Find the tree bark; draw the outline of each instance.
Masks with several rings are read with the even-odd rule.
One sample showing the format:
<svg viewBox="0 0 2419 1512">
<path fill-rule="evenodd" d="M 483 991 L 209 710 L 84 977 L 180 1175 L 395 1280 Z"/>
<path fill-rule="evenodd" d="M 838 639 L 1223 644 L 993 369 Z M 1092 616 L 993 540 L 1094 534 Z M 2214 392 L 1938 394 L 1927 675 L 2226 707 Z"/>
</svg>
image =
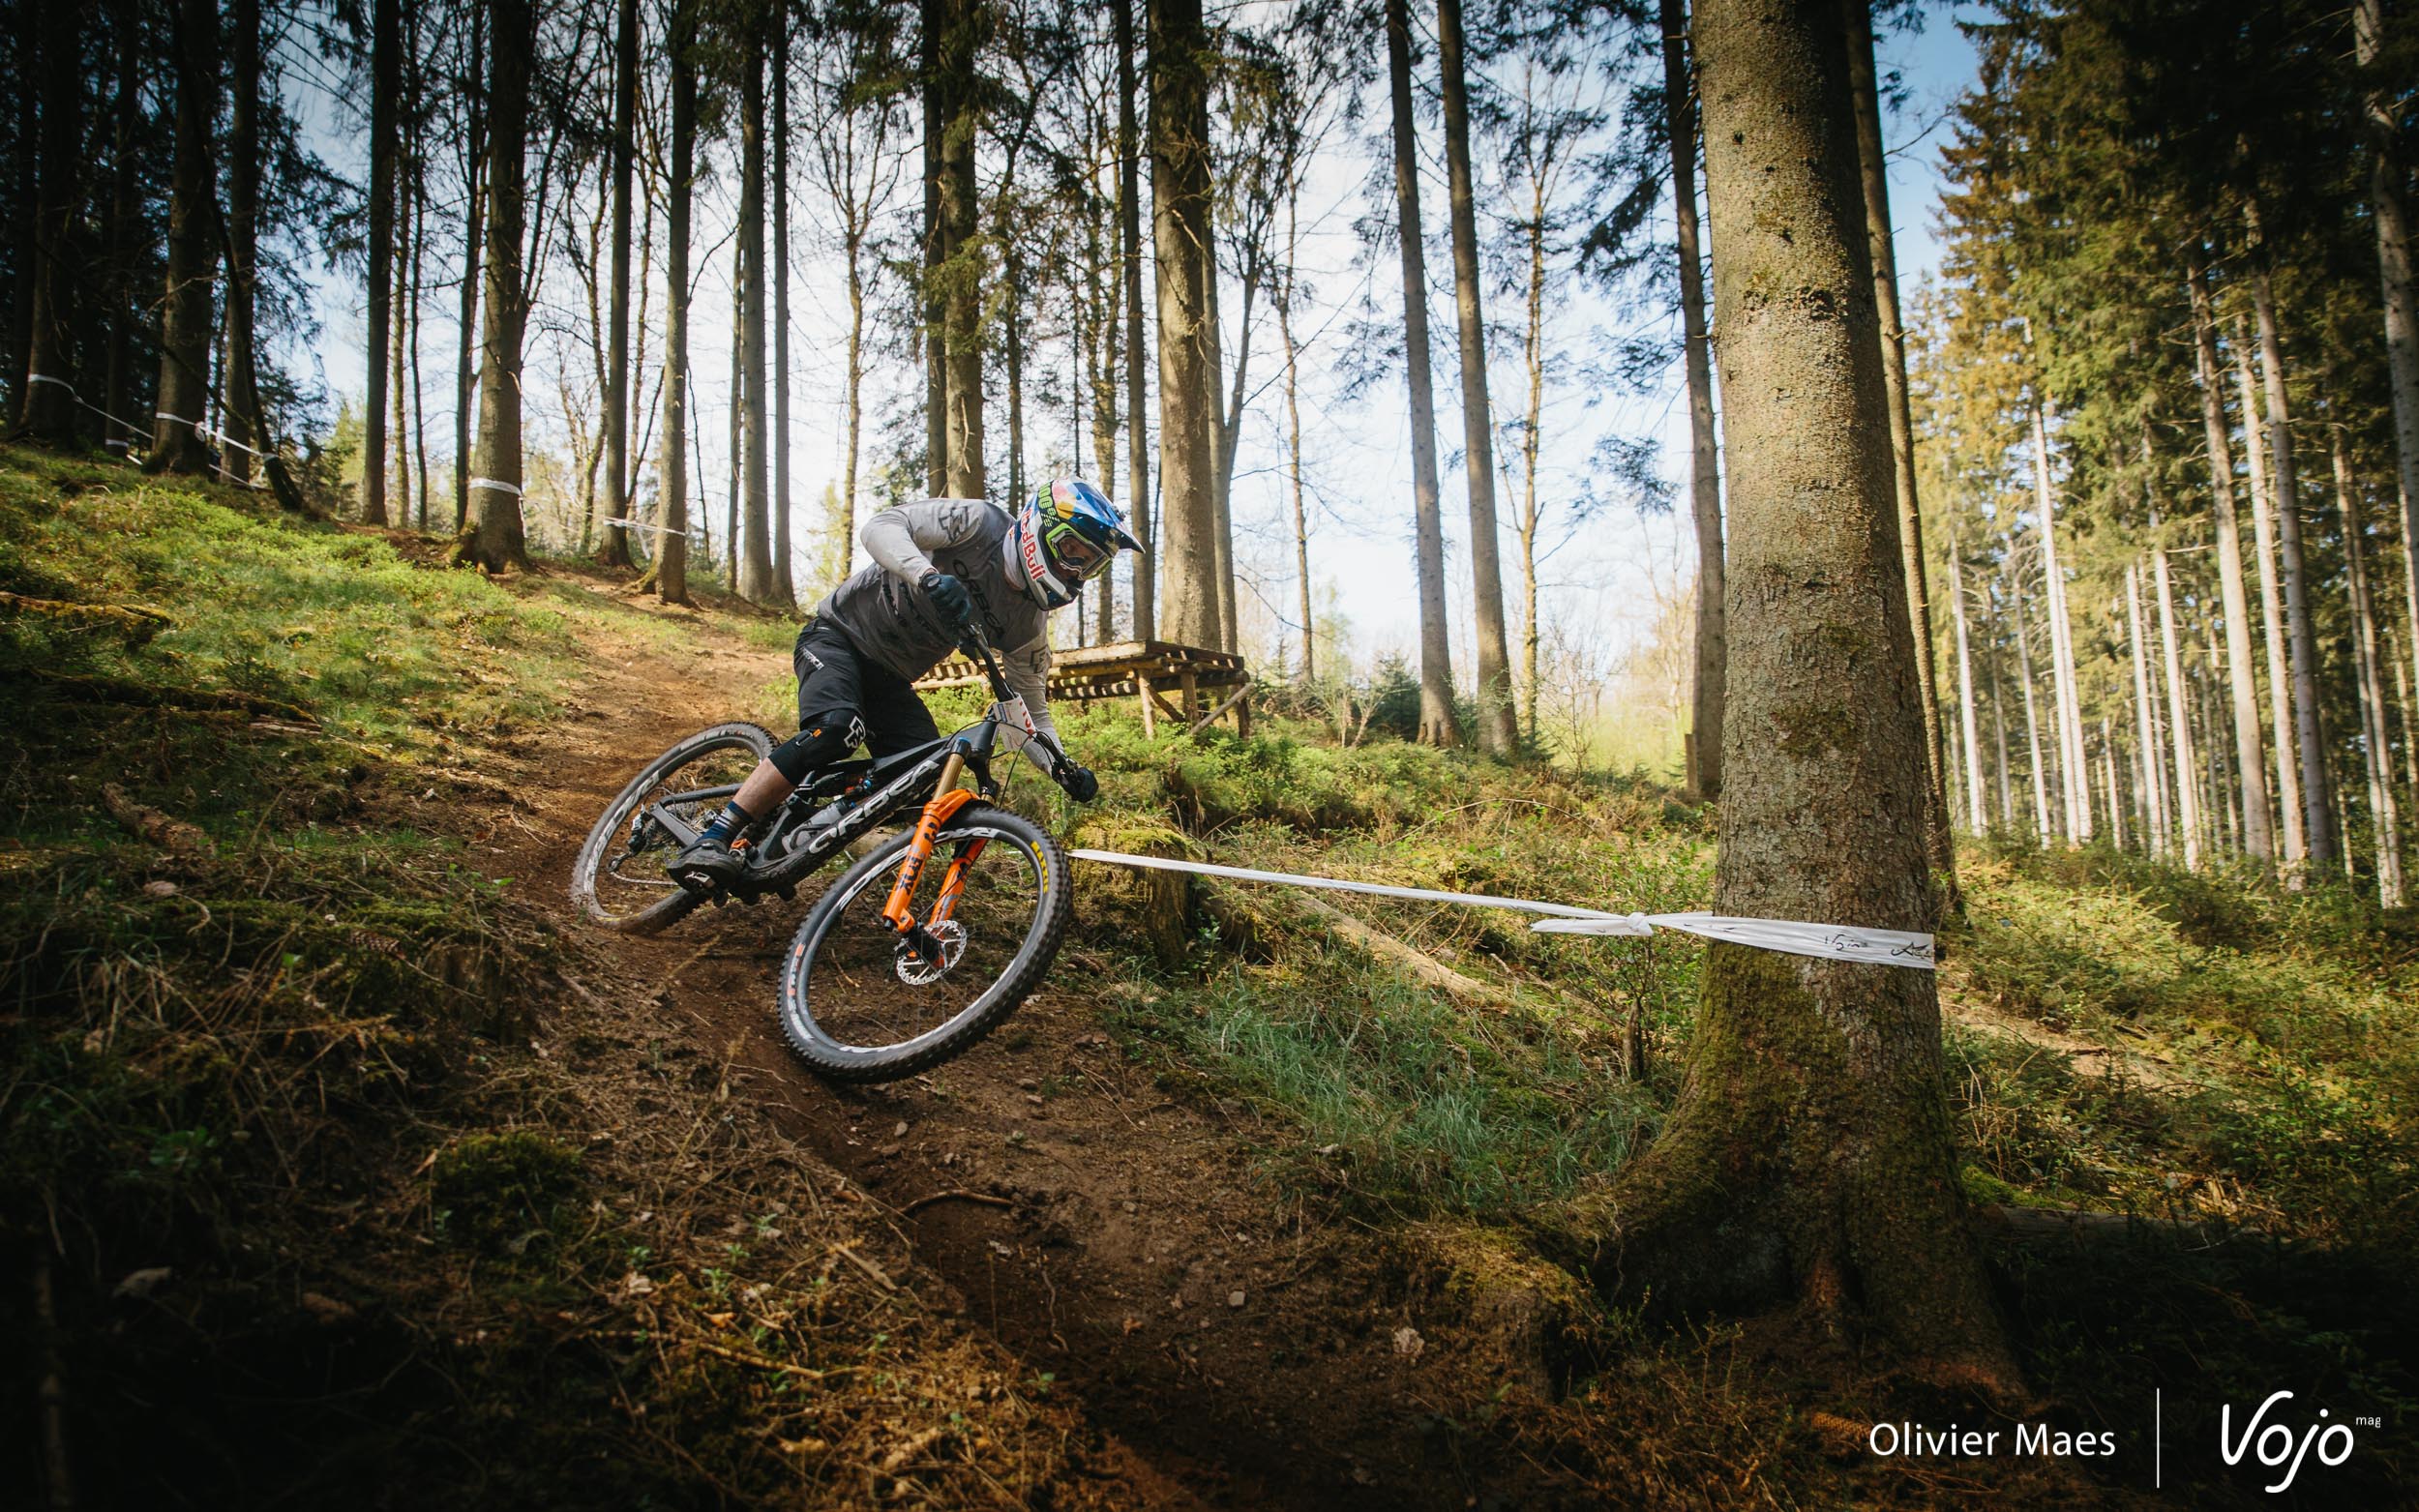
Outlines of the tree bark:
<svg viewBox="0 0 2419 1512">
<path fill-rule="evenodd" d="M 1893 455 L 1899 534 L 1926 738 L 1926 755 L 1933 803 L 1928 844 L 1931 861 L 1956 905 L 1955 859 L 1925 552 L 1895 251 L 1895 232 L 1889 206 L 1887 166 L 1877 98 L 1870 0 L 1838 0 L 1848 45 L 1848 72 L 1859 151 L 1860 177 L 1875 288 Z"/>
<path fill-rule="evenodd" d="M 981 325 L 983 254 L 977 240 L 976 137 L 980 115 L 975 90 L 975 62 L 990 20 L 986 0 L 944 0 L 938 59 L 945 125 L 940 145 L 939 212 L 948 257 L 942 271 L 944 295 L 946 487 L 950 497 L 986 497 Z"/>
<path fill-rule="evenodd" d="M 935 497 L 948 493 L 947 363 L 942 269 L 950 251 L 941 206 L 943 140 L 947 128 L 947 92 L 941 73 L 941 37 L 947 26 L 947 0 L 921 0 L 919 11 L 919 63 L 922 115 L 922 349 L 925 361 L 925 405 L 928 492 Z"/>
<path fill-rule="evenodd" d="M 1714 266 L 1731 482 L 1731 690 L 1715 906 L 1725 913 L 1930 930 L 1939 908 L 1926 848 L 1926 771 L 1895 507 L 1887 404 L 1842 37 L 1836 7 L 1767 7 L 1746 0 L 1705 0 L 1694 22 L 1716 240 Z M 1656 1142 L 1591 1215 L 1589 1268 L 1602 1288 L 1650 1294 L 1656 1307 L 1752 1306 L 1793 1296 L 1817 1316 L 1861 1312 L 1925 1376 L 2002 1390 L 2017 1379 L 1967 1225 L 1943 1086 L 1936 982 L 1931 972 L 1804 960 L 1718 941 L 1710 947 L 1685 1088 Z"/>
<path fill-rule="evenodd" d="M 2087 843 L 2093 836 L 2087 762 L 2083 756 L 2080 716 L 2063 572 L 2056 548 L 2056 491 L 2051 481 L 2046 420 L 2049 399 L 2037 395 L 2031 413 L 2035 487 L 2044 577 L 2044 610 L 2048 632 L 2054 723 L 2057 729 L 2058 764 L 2065 838 L 2070 845 Z"/>
<path fill-rule="evenodd" d="M 371 173 L 368 193 L 367 390 L 364 403 L 360 508 L 363 521 L 375 525 L 387 524 L 387 399 L 389 345 L 393 338 L 391 312 L 396 159 L 402 149 L 399 129 L 401 15 L 399 0 L 374 0 L 372 9 L 372 92 L 369 153 Z"/>
<path fill-rule="evenodd" d="M 773 16 L 771 74 L 773 232 L 771 262 L 773 340 L 772 375 L 772 426 L 773 598 L 784 613 L 794 612 L 797 598 L 792 567 L 792 503 L 790 465 L 789 181 L 790 177 L 790 10 L 786 4 L 776 4 Z"/>
<path fill-rule="evenodd" d="M 688 539 L 688 328 L 691 300 L 689 269 L 697 89 L 694 50 L 697 0 L 672 0 L 669 19 L 671 160 L 667 189 L 667 298 L 665 371 L 662 391 L 664 437 L 659 460 L 659 514 L 664 526 L 654 565 L 655 588 L 665 604 L 685 605 L 690 601 L 686 578 Z"/>
<path fill-rule="evenodd" d="M 2291 738 L 2290 689 L 2276 550 L 2276 514 L 2253 367 L 2252 347 L 2238 313 L 2232 332 L 2238 393 L 2254 509 L 2255 540 L 2261 602 L 2262 639 L 2267 667 L 2277 788 L 2281 858 L 2288 869 L 2299 868 L 2307 859 L 2295 741 Z"/>
<path fill-rule="evenodd" d="M 476 395 L 473 357 L 477 332 L 479 273 L 484 255 L 487 129 L 484 94 L 477 72 L 487 53 L 486 37 L 487 0 L 470 0 L 470 28 L 463 67 L 463 88 L 466 95 L 463 173 L 465 187 L 464 259 L 460 287 L 459 336 L 455 407 L 455 530 L 458 534 L 465 524 L 470 500 L 468 488 Z"/>
<path fill-rule="evenodd" d="M 641 22 L 638 0 L 618 0 L 612 135 L 610 154 L 612 184 L 612 250 L 609 347 L 605 400 L 606 498 L 607 527 L 596 557 L 601 566 L 626 568 L 631 562 L 629 531 L 615 523 L 630 519 L 630 469 L 628 434 L 632 398 L 629 348 L 633 178 Z"/>
<path fill-rule="evenodd" d="M 1127 448 L 1131 480 L 1127 512 L 1132 532 L 1141 548 L 1132 561 L 1133 637 L 1146 642 L 1156 636 L 1156 563 L 1153 529 L 1154 509 L 1150 481 L 1146 358 L 1148 346 L 1144 314 L 1140 216 L 1140 141 L 1134 105 L 1138 96 L 1133 11 L 1136 0 L 1111 0 L 1118 55 L 1120 226 L 1125 311 Z"/>
<path fill-rule="evenodd" d="M 2021 572 L 2016 565 L 2016 543 L 2013 535 L 2009 542 L 2009 587 L 2029 749 L 2029 776 L 2034 799 L 2036 845 L 2046 848 L 2053 834 L 2047 793 L 2047 777 L 2039 726 L 2036 681 L 2026 634 Z"/>
<path fill-rule="evenodd" d="M 2270 823 L 2255 681 L 2253 672 L 2250 620 L 2233 490 L 2231 451 L 2222 400 L 2222 370 L 2216 348 L 2213 308 L 2207 280 L 2205 254 L 2195 245 L 2188 263 L 2188 286 L 2195 342 L 2195 358 L 2212 486 L 2212 526 L 2218 555 L 2221 595 L 2226 638 L 2236 766 L 2241 773 L 2244 794 L 2244 848 L 2264 867 L 2274 866 L 2275 850 Z"/>
<path fill-rule="evenodd" d="M 2406 902 L 2390 745 L 2374 615 L 2367 570 L 2362 511 L 2353 479 L 2345 428 L 2339 425 L 2330 428 L 2334 485 L 2343 522 L 2350 585 L 2358 697 L 2363 724 L 2363 752 L 2374 853 L 2375 877 L 2381 906 L 2398 909 Z"/>
<path fill-rule="evenodd" d="M 1201 54 L 1207 46 L 1200 0 L 1159 0 L 1151 11 L 1150 120 L 1157 283 L 1161 424 L 1160 451 L 1167 581 L 1166 633 L 1179 643 L 1214 647 L 1219 636 L 1214 511 L 1213 406 L 1217 401 L 1210 319 L 1211 240 L 1207 86 Z"/>
<path fill-rule="evenodd" d="M 135 167 L 136 138 L 142 128 L 142 66 L 146 61 L 135 0 L 117 0 L 111 24 L 117 40 L 117 83 L 110 109 L 108 224 L 102 243 L 108 249 L 109 342 L 102 360 L 101 407 L 109 413 L 101 423 L 102 446 L 123 457 L 142 435 L 121 418 L 134 407 L 129 391 L 134 383 L 135 311 L 142 302 L 135 277 L 136 244 L 145 237 L 137 208 L 140 178 Z"/>
<path fill-rule="evenodd" d="M 258 0 L 232 0 L 229 16 L 232 49 L 226 157 L 226 383 L 227 430 L 235 441 L 263 455 L 271 449 L 259 392 L 255 326 L 257 223 L 259 216 L 259 87 L 262 58 Z M 230 446 L 225 467 L 236 483 L 250 484 L 254 470 L 253 453 Z"/>
<path fill-rule="evenodd" d="M 2141 755 L 2141 788 L 2145 809 L 2145 827 L 2148 853 L 2155 857 L 2165 855 L 2169 840 L 2164 769 L 2159 758 L 2159 723 L 2153 698 L 2149 656 L 2144 629 L 2140 567 L 2138 562 L 2127 565 L 2127 599 L 2138 749 Z"/>
<path fill-rule="evenodd" d="M 2414 286 L 2404 168 L 2397 154 L 2398 123 L 2387 82 L 2376 71 L 2381 32 L 2381 0 L 2353 0 L 2355 60 L 2363 75 L 2362 117 L 2370 141 L 2370 202 L 2376 236 L 2395 437 L 2403 538 L 2405 543 L 2407 635 L 2414 678 L 2419 678 L 2419 291 Z M 2410 746 L 2419 747 L 2419 731 L 2406 736 Z"/>
<path fill-rule="evenodd" d="M 742 151 L 736 253 L 743 267 L 740 333 L 740 404 L 742 519 L 736 592 L 754 604 L 770 604 L 777 595 L 771 553 L 767 441 L 766 301 L 764 193 L 766 180 L 764 72 L 764 28 L 770 22 L 762 10 L 750 10 L 739 22 L 745 33 L 738 43 L 743 73 L 740 96 Z"/>
<path fill-rule="evenodd" d="M 1220 640 L 1217 647 L 1230 652 L 1239 649 L 1231 504 L 1232 468 L 1246 395 L 1252 311 L 1259 271 L 1247 263 L 1241 275 L 1243 301 L 1239 327 L 1238 364 L 1232 377 L 1231 400 L 1212 414 L 1214 546 Z M 1210 348 L 1209 368 L 1214 382 L 1223 371 L 1223 331 L 1219 308 L 1220 281 L 1213 240 L 1210 254 L 1207 333 Z"/>
<path fill-rule="evenodd" d="M 205 473 L 210 457 L 194 429 L 207 409 L 218 258 L 217 208 L 211 143 L 220 84 L 218 18 L 212 0 L 176 0 L 172 32 L 175 86 L 174 151 L 168 219 L 165 291 L 163 303 L 161 359 L 151 451 L 144 463 L 145 472 Z"/>
<path fill-rule="evenodd" d="M 1949 574 L 1955 637 L 1957 655 L 1961 732 L 1966 755 L 1968 821 L 1971 832 L 1983 836 L 1988 829 L 1984 793 L 1982 789 L 1977 717 L 1958 541 L 1954 522 L 1950 526 Z"/>
<path fill-rule="evenodd" d="M 2277 517 L 2277 541 L 2285 612 L 2285 628 L 2294 696 L 2295 733 L 2300 757 L 2305 836 L 2312 865 L 2324 866 L 2340 856 L 2330 799 L 2318 697 L 2318 665 L 2305 569 L 2295 460 L 2281 338 L 2271 278 L 2263 253 L 2251 278 L 2266 400 L 2267 449 L 2274 471 L 2272 487 Z"/>
<path fill-rule="evenodd" d="M 1459 743 L 1452 693 L 1427 320 L 1423 241 L 1419 204 L 1407 0 L 1387 0 L 1385 12 L 1389 72 L 1393 164 L 1404 307 L 1404 329 L 1414 483 L 1415 551 L 1420 633 L 1420 741 L 1443 746 Z"/>
<path fill-rule="evenodd" d="M 24 20 L 23 35 L 39 45 L 34 56 L 19 55 L 27 74 L 19 85 L 41 100 L 38 201 L 30 207 L 32 266 L 15 269 L 18 279 L 32 282 L 16 432 L 28 438 L 58 446 L 74 441 L 78 418 L 72 359 L 74 335 L 69 254 L 89 168 L 83 161 L 81 120 L 83 6 L 69 0 L 33 4 Z"/>
<path fill-rule="evenodd" d="M 1504 615 L 1495 493 L 1495 470 L 1486 341 L 1470 145 L 1469 108 L 1461 0 L 1438 0 L 1438 35 L 1460 353 L 1460 371 L 1475 610 L 1478 732 L 1480 749 L 1499 757 L 1508 757 L 1519 745 Z"/>
<path fill-rule="evenodd" d="M 1701 798 L 1717 797 L 1721 790 L 1726 671 L 1725 582 L 1720 478 L 1696 200 L 1697 118 L 1695 81 L 1688 55 L 1687 0 L 1660 0 L 1660 21 L 1667 132 L 1670 142 L 1680 299 L 1691 443 L 1690 497 L 1698 564 L 1693 659 L 1691 769 L 1686 774 L 1688 789 Z"/>
<path fill-rule="evenodd" d="M 522 504 L 522 369 L 527 300 L 523 263 L 525 146 L 534 31 L 529 0 L 488 0 L 492 29 L 489 82 L 488 203 L 478 441 L 473 460 L 468 516 L 458 542 L 457 556 L 491 572 L 527 566 Z"/>
</svg>

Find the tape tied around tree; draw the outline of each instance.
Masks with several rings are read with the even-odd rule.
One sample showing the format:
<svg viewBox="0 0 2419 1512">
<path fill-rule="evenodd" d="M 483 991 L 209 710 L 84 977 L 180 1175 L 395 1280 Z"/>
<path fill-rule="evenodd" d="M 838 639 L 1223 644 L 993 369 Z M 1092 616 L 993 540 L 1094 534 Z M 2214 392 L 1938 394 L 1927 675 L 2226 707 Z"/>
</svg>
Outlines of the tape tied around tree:
<svg viewBox="0 0 2419 1512">
<path fill-rule="evenodd" d="M 607 527 L 656 533 L 671 536 L 692 537 L 694 532 L 683 530 L 675 530 L 666 526 L 655 525 L 624 519 L 606 520 Z"/>
<path fill-rule="evenodd" d="M 1928 970 L 1935 968 L 1934 942 L 1930 934 L 1827 924 L 1722 916 L 1705 912 L 1620 913 L 1531 900 L 1398 886 L 1090 849 L 1069 850 L 1071 858 L 1140 869 L 1180 872 L 1237 880 L 1346 892 L 1396 899 L 1514 910 L 1547 915 L 1530 927 L 1539 933 L 1639 937 L 1666 929 L 1767 950 L 1830 960 L 1849 961 Z"/>
<path fill-rule="evenodd" d="M 523 489 L 518 485 L 503 481 L 485 477 L 473 476 L 466 481 L 465 492 L 482 489 L 504 492 L 520 498 L 523 494 Z"/>
</svg>

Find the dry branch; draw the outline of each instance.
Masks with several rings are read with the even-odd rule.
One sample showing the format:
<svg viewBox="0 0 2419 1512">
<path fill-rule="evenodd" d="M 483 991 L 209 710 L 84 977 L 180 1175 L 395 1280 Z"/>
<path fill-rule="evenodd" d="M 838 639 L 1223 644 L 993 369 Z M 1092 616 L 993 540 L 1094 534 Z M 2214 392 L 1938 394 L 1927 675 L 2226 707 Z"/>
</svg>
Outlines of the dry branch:
<svg viewBox="0 0 2419 1512">
<path fill-rule="evenodd" d="M 207 836 L 198 827 L 134 802 L 119 785 L 109 784 L 103 786 L 104 805 L 112 817 L 131 834 L 162 848 L 183 854 L 204 852 L 208 847 Z"/>
<path fill-rule="evenodd" d="M 67 621 L 84 626 L 114 631 L 132 644 L 141 645 L 161 631 L 172 627 L 173 621 L 166 613 L 144 606 L 90 604 L 44 599 L 0 591 L 0 613 Z"/>
</svg>

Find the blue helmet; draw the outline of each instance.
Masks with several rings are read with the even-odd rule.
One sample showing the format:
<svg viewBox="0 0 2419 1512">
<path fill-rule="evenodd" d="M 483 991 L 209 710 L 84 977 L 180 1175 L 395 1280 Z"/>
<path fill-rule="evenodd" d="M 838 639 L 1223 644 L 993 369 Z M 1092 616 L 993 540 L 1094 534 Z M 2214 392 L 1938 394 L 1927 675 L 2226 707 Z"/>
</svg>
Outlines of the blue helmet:
<svg viewBox="0 0 2419 1512">
<path fill-rule="evenodd" d="M 1098 489 L 1083 480 L 1062 478 L 1050 482 L 1017 512 L 1013 528 L 1015 548 L 1033 598 L 1047 609 L 1071 604 L 1082 582 L 1106 571 L 1120 548 L 1140 549 L 1138 543 L 1123 529 L 1121 514 Z"/>
</svg>

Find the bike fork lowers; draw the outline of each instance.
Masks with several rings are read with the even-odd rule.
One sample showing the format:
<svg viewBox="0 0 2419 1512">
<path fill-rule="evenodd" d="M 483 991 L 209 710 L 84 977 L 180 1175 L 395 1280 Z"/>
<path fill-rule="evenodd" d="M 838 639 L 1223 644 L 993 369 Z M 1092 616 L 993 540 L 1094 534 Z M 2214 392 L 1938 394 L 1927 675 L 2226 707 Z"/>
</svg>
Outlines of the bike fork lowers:
<svg viewBox="0 0 2419 1512">
<path fill-rule="evenodd" d="M 881 914 L 913 954 L 928 964 L 941 965 L 946 960 L 942 944 L 927 925 L 947 921 L 963 890 L 968 867 L 979 853 L 983 843 L 976 839 L 949 865 L 928 921 L 916 921 L 911 903 L 918 877 L 936 846 L 939 829 L 977 794 L 958 786 L 966 762 L 962 753 L 954 751 L 946 757 L 939 777 L 934 797 L 924 806 Z"/>
</svg>

